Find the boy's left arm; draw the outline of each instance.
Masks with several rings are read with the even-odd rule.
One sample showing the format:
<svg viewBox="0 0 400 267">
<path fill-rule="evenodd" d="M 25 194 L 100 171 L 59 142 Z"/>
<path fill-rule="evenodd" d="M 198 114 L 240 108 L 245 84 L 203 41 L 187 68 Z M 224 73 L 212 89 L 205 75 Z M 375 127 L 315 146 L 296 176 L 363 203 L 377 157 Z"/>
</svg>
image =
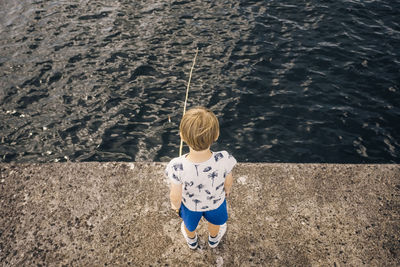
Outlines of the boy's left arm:
<svg viewBox="0 0 400 267">
<path fill-rule="evenodd" d="M 182 197 L 182 184 L 176 184 L 172 182 L 171 181 L 170 188 L 170 198 L 172 209 L 177 210 L 179 210 L 181 205 Z"/>
<path fill-rule="evenodd" d="M 229 173 L 226 177 L 224 184 L 225 194 L 226 192 L 226 197 L 229 197 L 231 190 L 231 189 L 233 182 L 233 178 L 232 173 Z"/>
</svg>

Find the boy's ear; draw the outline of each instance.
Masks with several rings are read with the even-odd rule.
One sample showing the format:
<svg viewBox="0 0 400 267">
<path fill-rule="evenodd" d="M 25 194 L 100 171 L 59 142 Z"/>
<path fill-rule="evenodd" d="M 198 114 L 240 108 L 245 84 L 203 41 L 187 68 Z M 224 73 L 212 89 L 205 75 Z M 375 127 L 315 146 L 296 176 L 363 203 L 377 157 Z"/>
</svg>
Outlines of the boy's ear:
<svg viewBox="0 0 400 267">
<path fill-rule="evenodd" d="M 218 132 L 217 136 L 214 141 L 215 142 L 218 140 L 219 136 L 220 133 Z"/>
</svg>

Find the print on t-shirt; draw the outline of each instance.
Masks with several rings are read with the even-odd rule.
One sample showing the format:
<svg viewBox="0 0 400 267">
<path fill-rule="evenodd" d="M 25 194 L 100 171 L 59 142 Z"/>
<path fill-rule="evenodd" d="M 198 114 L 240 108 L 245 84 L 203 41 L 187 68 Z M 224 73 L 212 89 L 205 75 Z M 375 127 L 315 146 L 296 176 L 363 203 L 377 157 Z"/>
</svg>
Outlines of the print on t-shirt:
<svg viewBox="0 0 400 267">
<path fill-rule="evenodd" d="M 225 199 L 225 195 L 224 184 L 226 176 L 231 172 L 236 163 L 235 158 L 225 151 L 220 151 L 218 152 L 213 152 L 209 160 L 204 162 L 195 164 L 186 159 L 187 154 L 173 159 L 167 166 L 165 172 L 171 182 L 178 184 L 182 184 L 183 203 L 189 209 L 195 211 L 203 211 L 212 210 L 218 208 Z"/>
</svg>

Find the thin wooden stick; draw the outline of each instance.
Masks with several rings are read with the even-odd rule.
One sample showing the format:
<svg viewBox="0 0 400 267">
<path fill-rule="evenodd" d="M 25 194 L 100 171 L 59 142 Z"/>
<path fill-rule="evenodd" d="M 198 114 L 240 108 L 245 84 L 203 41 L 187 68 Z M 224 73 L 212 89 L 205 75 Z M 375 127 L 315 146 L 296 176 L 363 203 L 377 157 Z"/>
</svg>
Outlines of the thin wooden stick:
<svg viewBox="0 0 400 267">
<path fill-rule="evenodd" d="M 182 118 L 185 115 L 186 111 L 188 97 L 190 86 L 190 85 L 192 74 L 195 64 L 198 53 L 198 48 L 196 48 L 196 52 L 195 57 L 194 57 L 192 66 L 190 71 L 189 78 L 186 91 L 186 95 L 184 105 L 183 113 Z M 179 156 L 181 156 L 182 155 L 183 141 L 182 137 L 180 143 Z"/>
</svg>

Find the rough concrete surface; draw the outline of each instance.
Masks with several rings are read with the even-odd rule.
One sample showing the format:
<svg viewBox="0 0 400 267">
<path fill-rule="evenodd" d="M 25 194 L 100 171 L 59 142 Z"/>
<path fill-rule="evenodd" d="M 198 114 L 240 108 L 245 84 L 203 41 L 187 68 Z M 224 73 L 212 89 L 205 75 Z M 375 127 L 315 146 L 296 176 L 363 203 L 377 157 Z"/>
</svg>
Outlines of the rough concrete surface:
<svg viewBox="0 0 400 267">
<path fill-rule="evenodd" d="M 193 251 L 188 248 L 180 232 L 180 220 L 170 209 L 167 181 L 163 174 L 165 163 L 54 163 L 48 164 L 0 164 L 1 177 L 0 246 L 0 261 L 2 266 L 224 266 L 395 266 L 400 264 L 400 165 L 274 164 L 238 164 L 234 171 L 235 184 L 228 202 L 229 217 L 227 234 L 217 248 L 211 250 L 206 243 L 207 237 L 205 221 L 201 221 L 199 226 L 200 248 Z"/>
</svg>

